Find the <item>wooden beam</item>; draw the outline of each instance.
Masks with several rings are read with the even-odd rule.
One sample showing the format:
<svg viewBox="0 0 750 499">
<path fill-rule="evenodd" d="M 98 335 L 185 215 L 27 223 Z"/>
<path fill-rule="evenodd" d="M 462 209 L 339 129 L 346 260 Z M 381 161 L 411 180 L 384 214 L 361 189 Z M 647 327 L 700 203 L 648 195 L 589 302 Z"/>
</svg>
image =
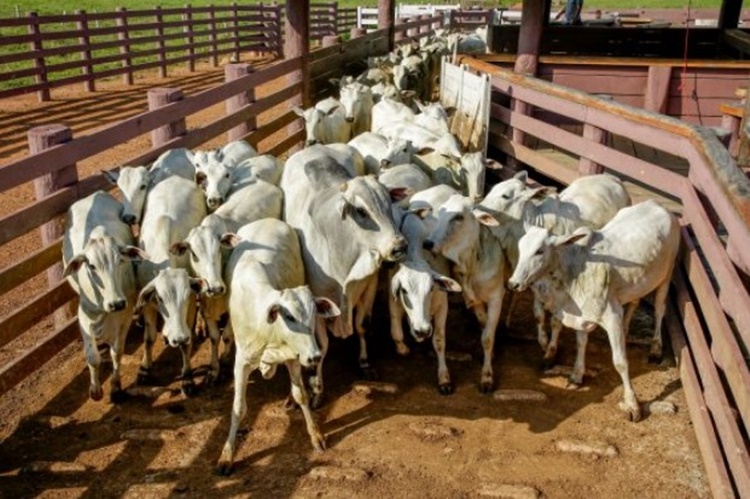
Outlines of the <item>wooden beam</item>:
<svg viewBox="0 0 750 499">
<path fill-rule="evenodd" d="M 669 88 L 672 72 L 672 68 L 668 66 L 649 66 L 648 73 L 647 84 L 645 98 L 644 109 L 662 114 L 666 113 L 669 96 Z"/>
<path fill-rule="evenodd" d="M 301 96 L 289 100 L 291 106 L 298 105 L 305 109 L 310 105 L 309 52 L 310 0 L 289 0 L 286 5 L 286 17 L 284 47 L 284 58 L 289 59 L 301 57 L 302 61 L 300 69 L 289 74 L 287 81 L 289 85 L 301 83 L 302 87 Z M 302 120 L 298 119 L 287 128 L 287 135 L 291 137 L 304 127 Z M 290 153 L 297 152 L 293 147 Z"/>
<path fill-rule="evenodd" d="M 514 70 L 519 73 L 535 75 L 537 70 L 544 21 L 545 5 L 538 0 L 524 0 L 522 8 L 522 18 L 519 34 L 517 59 L 515 63 Z"/>
<path fill-rule="evenodd" d="M 388 50 L 390 51 L 394 49 L 395 42 L 394 37 L 395 15 L 395 0 L 378 0 L 378 29 L 388 29 Z"/>
<path fill-rule="evenodd" d="M 719 15 L 718 26 L 721 29 L 733 29 L 738 27 L 743 1 L 744 0 L 723 0 Z"/>
</svg>

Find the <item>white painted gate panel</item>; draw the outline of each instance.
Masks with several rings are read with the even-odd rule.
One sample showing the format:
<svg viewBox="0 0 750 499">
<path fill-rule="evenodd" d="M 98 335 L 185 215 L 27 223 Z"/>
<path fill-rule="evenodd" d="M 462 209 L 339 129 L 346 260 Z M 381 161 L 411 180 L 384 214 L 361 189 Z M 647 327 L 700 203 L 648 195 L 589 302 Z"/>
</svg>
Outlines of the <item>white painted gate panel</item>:
<svg viewBox="0 0 750 499">
<path fill-rule="evenodd" d="M 452 107 L 456 108 L 451 124 L 451 132 L 457 137 L 464 148 L 469 151 L 483 151 L 486 155 L 489 124 L 491 87 L 489 76 L 485 74 L 477 75 L 470 72 L 466 66 L 459 66 L 451 63 L 449 57 L 443 57 L 440 82 L 440 100 L 444 107 Z"/>
</svg>

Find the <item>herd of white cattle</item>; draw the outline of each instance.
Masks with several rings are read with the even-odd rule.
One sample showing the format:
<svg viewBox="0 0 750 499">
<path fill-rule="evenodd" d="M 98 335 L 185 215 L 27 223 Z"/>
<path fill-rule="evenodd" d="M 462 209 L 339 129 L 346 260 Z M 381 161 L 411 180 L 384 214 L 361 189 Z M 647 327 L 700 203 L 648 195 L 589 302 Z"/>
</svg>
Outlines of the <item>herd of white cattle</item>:
<svg viewBox="0 0 750 499">
<path fill-rule="evenodd" d="M 669 281 L 679 244 L 679 228 L 675 217 L 653 200 L 633 205 L 620 180 L 607 174 L 582 177 L 559 194 L 549 187 L 530 187 L 525 171 L 495 186 L 485 195 L 483 153 L 464 153 L 449 129 L 449 112 L 439 104 L 403 103 L 402 98 L 432 97 L 432 55 L 446 50 L 438 38 L 376 60 L 365 74 L 340 80 L 339 99 L 326 99 L 308 110 L 297 109 L 306 122 L 307 147 L 289 157 L 285 164 L 239 140 L 212 151 L 169 150 L 148 167 L 126 167 L 104 174 L 120 188 L 121 200 L 101 190 L 71 206 L 63 246 L 64 273 L 80 297 L 78 315 L 90 377 L 90 398 L 102 399 L 97 341 L 109 344 L 113 364 L 111 399 L 118 402 L 123 396 L 119 370 L 126 336 L 135 315 L 143 317 L 145 346 L 137 382 L 148 383 L 160 315 L 164 342 L 182 351 L 182 388 L 187 396 L 194 392 L 190 353 L 199 312 L 210 338 L 211 358 L 207 380 L 215 380 L 234 358 L 235 392 L 229 436 L 217 467 L 222 474 L 231 471 L 238 426 L 246 411 L 245 391 L 250 373 L 257 368 L 268 379 L 282 363 L 290 371 L 292 399 L 302 408 L 313 447 L 324 449 L 324 438 L 310 411 L 322 404 L 324 359 L 330 334 L 343 339 L 357 332 L 360 342 L 359 364 L 370 375 L 364 325 L 373 308 L 381 267 L 387 269 L 392 337 L 399 355 L 408 354 L 401 320 L 406 316 L 412 337 L 417 343 L 431 338 L 438 357 L 438 392 L 449 395 L 454 390 L 445 358 L 448 292 L 459 293 L 481 324 L 484 359 L 480 381 L 481 392 L 493 390 L 492 352 L 506 289 L 533 291 L 539 341 L 546 361 L 553 362 L 562 325 L 576 329 L 578 350 L 571 383 L 583 382 L 587 336 L 598 325 L 609 334 L 614 364 L 624 385 L 624 408 L 632 420 L 640 419 L 640 408 L 630 381 L 625 350 L 628 325 L 641 298 L 655 290 L 656 326 L 650 355 L 661 356 L 661 325 Z M 309 380 L 313 398 L 308 398 L 301 368 L 315 369 Z M 550 313 L 551 338 L 545 328 L 545 314 Z M 222 316 L 229 313 L 225 327 L 220 328 Z"/>
</svg>

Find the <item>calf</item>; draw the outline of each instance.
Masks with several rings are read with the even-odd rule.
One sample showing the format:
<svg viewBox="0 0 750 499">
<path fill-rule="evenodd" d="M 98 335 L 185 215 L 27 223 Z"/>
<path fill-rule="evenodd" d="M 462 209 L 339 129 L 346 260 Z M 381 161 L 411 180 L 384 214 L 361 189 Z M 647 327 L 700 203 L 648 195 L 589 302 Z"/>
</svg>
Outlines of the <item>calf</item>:
<svg viewBox="0 0 750 499">
<path fill-rule="evenodd" d="M 380 174 L 381 169 L 387 168 L 393 165 L 398 165 L 404 163 L 410 163 L 417 151 L 410 142 L 399 138 L 392 138 L 388 139 L 382 135 L 371 132 L 366 132 L 352 139 L 348 144 L 357 150 L 363 158 L 367 173 L 376 175 Z"/>
<path fill-rule="evenodd" d="M 352 82 L 342 86 L 340 90 L 340 101 L 344 111 L 346 122 L 351 125 L 351 137 L 355 137 L 365 132 L 370 132 L 372 121 L 373 97 L 370 88 L 360 83 Z"/>
<path fill-rule="evenodd" d="M 484 360 L 479 389 L 484 393 L 492 391 L 494 385 L 492 363 L 495 334 L 502 308 L 505 285 L 505 256 L 499 242 L 491 232 L 489 227 L 497 225 L 497 221 L 488 213 L 475 206 L 471 199 L 460 195 L 453 195 L 440 207 L 437 222 L 429 237 L 424 242 L 424 247 L 436 254 L 441 254 L 454 264 L 454 274 L 462 288 L 467 306 L 473 310 L 483 327 L 482 342 L 484 353 Z"/>
<path fill-rule="evenodd" d="M 136 295 L 136 285 L 131 260 L 146 258 L 146 254 L 132 245 L 133 239 L 129 226 L 120 220 L 122 205 L 110 194 L 100 191 L 74 203 L 69 210 L 62 248 L 64 270 L 63 274 L 79 297 L 78 320 L 90 375 L 89 396 L 94 400 L 101 400 L 103 392 L 99 376 L 100 357 L 97 342 L 109 343 L 113 367 L 111 382 L 111 401 L 120 402 L 123 397 L 120 374 L 120 365 L 127 333 L 131 324 Z"/>
<path fill-rule="evenodd" d="M 655 329 L 650 355 L 661 356 L 661 324 L 665 311 L 667 294 L 680 240 L 679 224 L 672 214 L 654 201 L 650 200 L 622 210 L 598 232 L 586 228 L 580 229 L 571 235 L 553 236 L 548 229 L 530 226 L 519 242 L 519 262 L 508 283 L 511 289 L 520 291 L 532 285 L 544 307 L 560 324 L 577 330 L 578 352 L 570 382 L 581 384 L 585 370 L 585 351 L 588 333 L 599 325 L 607 332 L 612 350 L 613 363 L 623 382 L 624 392 L 622 406 L 633 422 L 641 418 L 640 407 L 630 381 L 627 357 L 623 306 L 638 300 L 655 290 Z"/>
<path fill-rule="evenodd" d="M 260 369 L 265 378 L 273 376 L 277 364 L 285 364 L 289 372 L 293 399 L 301 407 L 313 447 L 320 452 L 326 447 L 324 437 L 313 417 L 302 377 L 301 367 L 312 367 L 321 361 L 322 355 L 315 338 L 316 323 L 339 315 L 339 309 L 330 299 L 315 296 L 305 282 L 305 276 L 298 237 L 293 229 L 283 222 L 271 219 L 264 219 L 245 226 L 238 232 L 242 241 L 234 249 L 227 265 L 226 276 L 230 288 L 229 297 L 230 318 L 237 345 L 234 372 L 234 397 L 229 434 L 217 466 L 219 474 L 229 474 L 234 459 L 236 437 L 239 425 L 247 410 L 246 391 L 249 376 L 253 370 Z"/>
<path fill-rule="evenodd" d="M 351 123 L 347 121 L 344 109 L 339 101 L 330 97 L 320 102 L 315 106 L 305 110 L 295 106 L 293 110 L 296 114 L 304 119 L 306 132 L 306 145 L 341 143 L 347 142 L 351 137 Z"/>
</svg>

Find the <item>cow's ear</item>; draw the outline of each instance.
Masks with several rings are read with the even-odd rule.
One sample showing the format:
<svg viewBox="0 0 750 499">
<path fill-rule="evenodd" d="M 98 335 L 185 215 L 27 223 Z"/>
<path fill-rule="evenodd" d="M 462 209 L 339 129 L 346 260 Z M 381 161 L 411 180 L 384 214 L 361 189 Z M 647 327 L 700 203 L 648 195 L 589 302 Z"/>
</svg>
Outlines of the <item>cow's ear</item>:
<svg viewBox="0 0 750 499">
<path fill-rule="evenodd" d="M 446 276 L 438 274 L 433 274 L 432 278 L 436 286 L 443 291 L 448 292 L 461 292 L 462 288 L 458 282 Z"/>
<path fill-rule="evenodd" d="M 208 289 L 207 283 L 204 279 L 198 278 L 190 278 L 189 281 L 191 290 L 197 295 L 201 294 Z"/>
<path fill-rule="evenodd" d="M 121 255 L 127 259 L 135 261 L 148 260 L 148 254 L 140 248 L 130 245 L 120 247 L 119 251 Z"/>
<path fill-rule="evenodd" d="M 413 194 L 412 190 L 407 187 L 396 187 L 398 188 L 393 188 L 389 190 L 389 194 L 392 202 L 399 202 Z"/>
<path fill-rule="evenodd" d="M 101 172 L 104 177 L 110 184 L 115 185 L 116 185 L 119 178 L 119 171 L 111 170 L 102 170 Z"/>
<path fill-rule="evenodd" d="M 522 170 L 515 174 L 513 178 L 517 180 L 519 180 L 525 184 L 528 180 L 528 172 L 524 170 Z"/>
<path fill-rule="evenodd" d="M 190 244 L 184 241 L 182 241 L 173 243 L 170 247 L 170 254 L 177 256 L 183 256 L 190 248 Z"/>
<path fill-rule="evenodd" d="M 196 170 L 195 175 L 195 183 L 199 185 L 201 185 L 206 181 L 207 177 L 206 173 L 202 171 L 198 170 Z"/>
<path fill-rule="evenodd" d="M 292 107 L 292 111 L 300 117 L 304 118 L 305 116 L 304 110 L 301 108 L 297 106 Z"/>
<path fill-rule="evenodd" d="M 143 307 L 148 303 L 155 297 L 156 293 L 156 289 L 154 283 L 150 282 L 143 288 L 139 294 L 134 311 L 135 314 L 140 314 Z"/>
<path fill-rule="evenodd" d="M 266 319 L 268 324 L 272 324 L 276 321 L 281 310 L 280 304 L 274 303 L 269 308 L 267 312 L 267 319 Z"/>
<path fill-rule="evenodd" d="M 526 199 L 535 199 L 537 200 L 542 199 L 556 193 L 556 189 L 553 187 L 542 186 L 544 187 L 540 187 L 529 189 L 523 192 L 522 197 Z"/>
<path fill-rule="evenodd" d="M 331 300 L 327 298 L 323 297 L 315 297 L 314 299 L 316 310 L 317 315 L 321 317 L 326 319 L 336 317 L 341 315 L 341 312 L 338 306 Z"/>
<path fill-rule="evenodd" d="M 331 107 L 325 114 L 327 115 L 325 116 L 330 116 L 334 114 L 334 113 L 338 111 L 339 107 L 338 105 Z"/>
<path fill-rule="evenodd" d="M 220 240 L 220 244 L 224 247 L 228 249 L 233 248 L 242 241 L 241 237 L 236 234 L 231 232 L 227 232 L 221 236 Z"/>
<path fill-rule="evenodd" d="M 66 266 L 64 270 L 63 277 L 67 277 L 76 273 L 80 270 L 82 266 L 88 263 L 87 257 L 83 254 L 79 254 L 74 257 Z"/>
<path fill-rule="evenodd" d="M 580 240 L 590 235 L 591 233 L 590 229 L 578 229 L 572 234 L 560 236 L 555 236 L 553 245 L 557 247 L 562 246 L 566 246 L 574 244 Z"/>
<path fill-rule="evenodd" d="M 417 153 L 417 155 L 425 155 L 433 153 L 435 151 L 434 148 L 426 147 L 422 147 Z"/>
<path fill-rule="evenodd" d="M 477 220 L 482 224 L 491 227 L 496 227 L 500 225 L 497 220 L 494 216 L 490 214 L 485 211 L 478 209 L 474 209 L 473 213 Z"/>
</svg>

